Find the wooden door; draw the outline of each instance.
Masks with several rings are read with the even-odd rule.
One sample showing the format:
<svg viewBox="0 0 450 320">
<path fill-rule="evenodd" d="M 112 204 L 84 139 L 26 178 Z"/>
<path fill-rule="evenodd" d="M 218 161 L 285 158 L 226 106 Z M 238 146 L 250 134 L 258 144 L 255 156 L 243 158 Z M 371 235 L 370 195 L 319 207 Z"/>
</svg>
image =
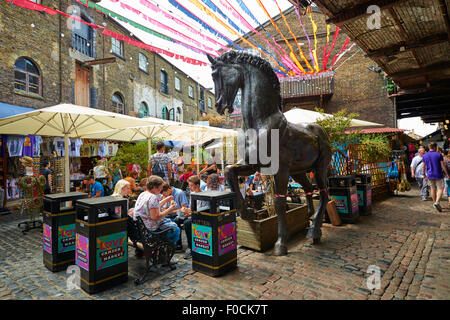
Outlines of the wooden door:
<svg viewBox="0 0 450 320">
<path fill-rule="evenodd" d="M 77 105 L 89 107 L 89 69 L 81 66 L 81 65 L 77 63 L 76 66 L 75 92 L 75 104 Z"/>
</svg>

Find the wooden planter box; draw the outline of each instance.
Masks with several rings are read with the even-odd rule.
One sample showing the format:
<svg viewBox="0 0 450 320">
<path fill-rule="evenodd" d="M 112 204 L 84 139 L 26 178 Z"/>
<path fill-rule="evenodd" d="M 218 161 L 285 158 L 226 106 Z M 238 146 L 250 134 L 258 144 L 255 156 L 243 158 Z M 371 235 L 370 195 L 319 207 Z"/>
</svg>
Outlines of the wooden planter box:
<svg viewBox="0 0 450 320">
<path fill-rule="evenodd" d="M 277 215 L 259 220 L 252 220 L 246 221 L 237 216 L 237 239 L 238 245 L 253 249 L 260 251 L 264 251 L 273 247 L 278 237 L 278 222 Z M 289 238 L 290 237 L 309 226 L 309 221 L 307 205 L 304 204 L 288 203 L 290 210 L 287 211 L 287 221 Z"/>
</svg>

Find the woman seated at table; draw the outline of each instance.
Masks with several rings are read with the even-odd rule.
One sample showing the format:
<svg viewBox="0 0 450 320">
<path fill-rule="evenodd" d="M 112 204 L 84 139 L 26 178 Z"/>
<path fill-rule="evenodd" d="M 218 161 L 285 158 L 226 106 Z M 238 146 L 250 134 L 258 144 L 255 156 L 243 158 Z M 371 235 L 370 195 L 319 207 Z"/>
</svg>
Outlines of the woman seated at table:
<svg viewBox="0 0 450 320">
<path fill-rule="evenodd" d="M 167 237 L 171 242 L 176 243 L 180 236 L 180 230 L 175 222 L 173 222 L 165 216 L 177 208 L 172 195 L 166 198 L 161 200 L 162 196 L 161 192 L 163 187 L 164 181 L 161 177 L 153 175 L 148 178 L 147 187 L 147 191 L 141 193 L 138 198 L 134 210 L 134 219 L 141 217 L 145 225 L 150 231 L 163 230 L 168 228 L 172 229 L 168 232 Z M 159 209 L 168 202 L 171 203 L 170 207 L 163 211 Z"/>
<path fill-rule="evenodd" d="M 217 174 L 213 173 L 214 174 L 210 174 L 207 179 L 207 185 L 205 189 L 205 191 L 223 191 L 225 190 L 224 186 L 219 183 L 219 177 Z"/>
<path fill-rule="evenodd" d="M 112 196 L 116 197 L 127 198 L 129 194 L 130 190 L 130 183 L 124 179 L 120 179 L 116 184 Z M 127 201 L 127 205 L 128 213 L 129 216 L 133 217 L 134 213 L 134 209 L 130 207 L 130 201 Z"/>
</svg>

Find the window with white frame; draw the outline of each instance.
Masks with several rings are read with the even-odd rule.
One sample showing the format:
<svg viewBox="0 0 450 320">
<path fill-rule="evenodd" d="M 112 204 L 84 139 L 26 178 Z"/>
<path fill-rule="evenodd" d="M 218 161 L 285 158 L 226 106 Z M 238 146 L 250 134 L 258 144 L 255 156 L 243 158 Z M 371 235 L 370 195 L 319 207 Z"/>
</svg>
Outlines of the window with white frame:
<svg viewBox="0 0 450 320">
<path fill-rule="evenodd" d="M 175 77 L 175 89 L 180 92 L 181 92 L 181 80 L 177 77 Z"/>
<path fill-rule="evenodd" d="M 123 56 L 122 43 L 121 41 L 111 37 L 112 53 L 116 54 L 120 56 Z"/>
<path fill-rule="evenodd" d="M 208 97 L 208 108 L 212 109 L 212 101 L 211 97 Z"/>
<path fill-rule="evenodd" d="M 194 88 L 190 85 L 189 84 L 188 91 L 188 96 L 193 99 L 194 97 Z"/>
<path fill-rule="evenodd" d="M 146 56 L 141 53 L 139 53 L 139 69 L 145 72 L 148 72 L 148 61 Z"/>
</svg>

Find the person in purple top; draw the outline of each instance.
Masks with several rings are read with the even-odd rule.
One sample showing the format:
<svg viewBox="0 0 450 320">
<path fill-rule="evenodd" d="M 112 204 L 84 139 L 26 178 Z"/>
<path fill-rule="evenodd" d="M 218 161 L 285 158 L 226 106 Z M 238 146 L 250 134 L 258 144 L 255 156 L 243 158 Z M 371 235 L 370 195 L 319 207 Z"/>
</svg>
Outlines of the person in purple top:
<svg viewBox="0 0 450 320">
<path fill-rule="evenodd" d="M 422 159 L 423 159 L 424 165 L 422 170 L 423 172 L 424 178 L 428 178 L 429 184 L 431 187 L 431 193 L 434 204 L 433 203 L 434 208 L 440 212 L 442 211 L 440 204 L 440 200 L 442 196 L 444 188 L 444 176 L 443 171 L 447 179 L 449 176 L 446 165 L 444 163 L 442 155 L 437 151 L 437 144 L 434 142 L 430 142 L 429 147 L 430 151 L 425 154 Z"/>
</svg>

